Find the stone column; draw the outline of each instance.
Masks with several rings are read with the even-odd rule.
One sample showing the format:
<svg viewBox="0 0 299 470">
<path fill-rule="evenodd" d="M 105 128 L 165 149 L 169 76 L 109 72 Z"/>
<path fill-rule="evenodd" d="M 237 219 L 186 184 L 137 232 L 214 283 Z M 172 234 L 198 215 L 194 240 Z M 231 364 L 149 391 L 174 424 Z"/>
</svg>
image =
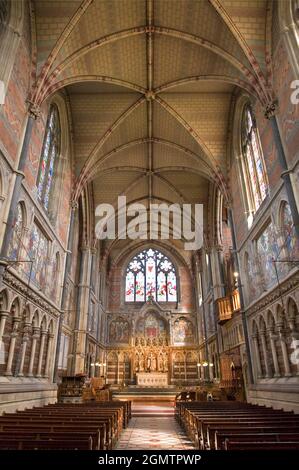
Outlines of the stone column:
<svg viewBox="0 0 299 470">
<path fill-rule="evenodd" d="M 260 356 L 258 343 L 258 339 L 256 334 L 254 335 L 252 335 L 254 350 L 256 361 L 257 373 L 257 377 L 260 378 L 262 377 L 262 372 Z"/>
<path fill-rule="evenodd" d="M 13 323 L 13 330 L 11 334 L 11 338 L 10 342 L 8 355 L 7 366 L 5 374 L 7 376 L 12 376 L 12 366 L 14 355 L 16 339 L 18 335 L 19 331 L 18 331 L 20 319 L 18 318 L 14 318 Z"/>
<path fill-rule="evenodd" d="M 280 344 L 282 352 L 284 365 L 284 370 L 285 368 L 284 375 L 286 377 L 288 377 L 292 375 L 291 373 L 289 360 L 287 348 L 286 341 L 283 331 L 283 326 L 282 324 L 278 324 L 278 328 L 280 341 Z"/>
<path fill-rule="evenodd" d="M 29 339 L 29 337 L 31 325 L 30 323 L 26 323 L 24 327 L 23 339 L 21 347 L 21 352 L 20 363 L 19 367 L 18 376 L 21 377 L 24 375 L 23 372 L 25 357 L 27 346 Z"/>
<path fill-rule="evenodd" d="M 94 355 L 91 356 L 90 372 L 90 376 L 92 379 L 95 375 L 95 366 L 96 368 L 95 363 L 96 359 Z"/>
<path fill-rule="evenodd" d="M 265 366 L 266 372 L 266 378 L 270 378 L 272 374 L 271 373 L 270 366 L 268 360 L 267 348 L 266 344 L 265 331 L 261 331 L 260 334 L 262 346 L 263 353 Z"/>
<path fill-rule="evenodd" d="M 85 365 L 87 337 L 88 323 L 89 299 L 89 288 L 91 264 L 91 251 L 88 245 L 83 245 L 81 248 L 80 267 L 78 289 L 75 326 L 74 332 L 75 334 L 76 340 L 73 345 L 73 357 L 72 372 L 73 374 L 82 373 L 85 369 Z"/>
<path fill-rule="evenodd" d="M 209 263 L 210 275 L 212 280 L 212 284 L 214 289 L 214 295 L 215 299 L 221 297 L 225 296 L 225 282 L 223 268 L 223 247 L 219 245 L 216 245 L 211 248 L 209 259 Z"/>
<path fill-rule="evenodd" d="M 37 371 L 37 377 L 41 377 L 42 375 L 41 373 L 42 369 L 42 365 L 44 349 L 47 332 L 46 330 L 42 330 L 41 333 L 41 340 L 39 353 L 39 357 Z"/>
<path fill-rule="evenodd" d="M 34 327 L 33 330 L 32 344 L 31 348 L 30 361 L 29 365 L 28 376 L 31 377 L 33 376 L 33 371 L 35 356 L 36 348 L 36 344 L 39 337 L 40 332 L 40 328 L 38 327 Z"/>
<path fill-rule="evenodd" d="M 10 313 L 9 311 L 1 311 L 0 314 L 0 365 L 1 363 L 4 364 L 5 362 L 5 349 L 2 338 L 5 330 L 6 320 Z"/>
<path fill-rule="evenodd" d="M 274 377 L 280 377 L 279 365 L 278 360 L 276 347 L 275 342 L 275 335 L 272 327 L 271 329 L 270 327 L 269 332 L 270 342 L 272 355 L 274 367 Z"/>
<path fill-rule="evenodd" d="M 210 362 L 208 366 L 210 370 L 210 378 L 213 382 L 214 376 L 214 367 L 210 365 Z"/>
<path fill-rule="evenodd" d="M 107 352 L 104 352 L 103 357 L 103 373 L 105 380 L 105 384 L 107 381 L 107 375 L 108 361 L 108 357 Z"/>
<path fill-rule="evenodd" d="M 49 377 L 50 367 L 50 362 L 52 351 L 52 347 L 54 336 L 54 334 L 49 334 L 48 337 L 48 343 L 47 347 L 46 360 L 44 377 L 47 378 Z"/>
<path fill-rule="evenodd" d="M 117 384 L 121 383 L 120 382 L 120 356 L 118 352 L 117 357 Z"/>
<path fill-rule="evenodd" d="M 67 250 L 65 266 L 63 286 L 61 300 L 61 311 L 58 324 L 57 331 L 57 336 L 55 352 L 55 356 L 53 377 L 53 381 L 57 383 L 58 377 L 58 365 L 60 349 L 61 345 L 62 333 L 62 329 L 64 318 L 64 313 L 67 305 L 68 293 L 68 279 L 71 268 L 73 243 L 76 212 L 78 206 L 77 202 L 73 202 L 71 206 L 71 211 L 69 229 Z"/>
<path fill-rule="evenodd" d="M 6 321 L 8 316 L 9 316 L 10 312 L 8 311 L 1 311 L 0 314 L 0 343 L 1 343 L 5 328 Z"/>
<path fill-rule="evenodd" d="M 132 383 L 134 379 L 135 365 L 135 360 L 134 362 L 135 357 L 134 353 L 132 353 L 131 358 L 130 376 L 131 383 Z"/>
<path fill-rule="evenodd" d="M 254 383 L 253 370 L 251 353 L 249 336 L 247 320 L 245 306 L 243 290 L 243 285 L 241 277 L 240 265 L 239 261 L 239 257 L 236 238 L 235 227 L 232 210 L 230 207 L 228 210 L 229 224 L 231 229 L 233 249 L 234 263 L 236 270 L 239 274 L 237 281 L 237 286 L 239 291 L 241 311 L 240 310 L 244 335 L 246 354 L 247 358 L 248 370 L 248 376 L 249 384 Z"/>
<path fill-rule="evenodd" d="M 295 342 L 294 344 L 298 344 L 299 336 L 299 332 L 296 331 L 295 317 L 291 317 L 288 322 L 289 328 L 290 328 L 291 336 L 292 343 Z M 297 369 L 296 375 L 299 375 L 299 362 L 296 361 L 296 365 Z"/>
<path fill-rule="evenodd" d="M 188 353 L 184 352 L 184 374 L 185 384 L 187 384 L 187 354 Z"/>
<path fill-rule="evenodd" d="M 206 379 L 205 374 L 205 370 L 203 369 L 205 369 L 203 365 L 203 363 L 201 363 L 201 376 L 202 380 L 205 380 Z"/>
</svg>

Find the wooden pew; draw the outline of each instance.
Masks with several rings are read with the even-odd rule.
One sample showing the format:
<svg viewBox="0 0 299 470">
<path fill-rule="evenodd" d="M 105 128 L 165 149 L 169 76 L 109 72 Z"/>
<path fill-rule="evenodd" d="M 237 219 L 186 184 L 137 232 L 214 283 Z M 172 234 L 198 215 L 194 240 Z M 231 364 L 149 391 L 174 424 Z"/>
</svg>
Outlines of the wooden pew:
<svg viewBox="0 0 299 470">
<path fill-rule="evenodd" d="M 278 441 L 268 442 L 247 442 L 231 441 L 228 439 L 226 439 L 225 446 L 225 450 L 255 450 L 253 451 L 260 450 L 299 450 L 299 441 L 276 442 Z"/>
<path fill-rule="evenodd" d="M 233 431 L 217 430 L 215 433 L 215 450 L 224 450 L 226 440 L 240 442 L 275 442 L 283 442 L 287 441 L 290 442 L 294 441 L 299 442 L 299 432 L 290 432 L 289 428 L 286 428 L 284 432 L 277 430 L 277 432 L 265 432 L 257 433 L 259 432 L 250 433 L 244 429 L 244 434 L 238 430 L 237 432 Z"/>
<path fill-rule="evenodd" d="M 68 404 L 50 405 L 43 407 L 39 407 L 15 413 L 7 413 L 0 417 L 0 449 L 5 449 L 9 444 L 13 448 L 31 448 L 29 440 L 33 442 L 34 448 L 54 448 L 57 444 L 57 448 L 78 449 L 111 449 L 115 443 L 122 429 L 129 421 L 131 414 L 131 403 L 123 402 L 102 402 L 91 406 L 78 404 L 72 405 Z M 16 442 L 21 442 L 18 447 Z"/>
<path fill-rule="evenodd" d="M 198 447 L 202 449 L 215 449 L 224 448 L 225 439 L 230 437 L 223 434 L 230 432 L 233 438 L 231 447 L 237 447 L 236 442 L 246 441 L 241 437 L 237 439 L 238 434 L 245 434 L 249 435 L 247 442 L 260 442 L 263 434 L 269 434 L 269 438 L 265 439 L 269 443 L 272 439 L 278 442 L 282 441 L 284 447 L 286 439 L 292 443 L 299 439 L 299 416 L 291 412 L 285 412 L 281 410 L 275 410 L 262 406 L 231 402 L 179 402 L 176 406 L 176 418 L 184 428 L 189 436 Z M 289 432 L 290 436 L 282 437 Z M 256 441 L 254 439 L 254 435 L 258 435 Z"/>
</svg>

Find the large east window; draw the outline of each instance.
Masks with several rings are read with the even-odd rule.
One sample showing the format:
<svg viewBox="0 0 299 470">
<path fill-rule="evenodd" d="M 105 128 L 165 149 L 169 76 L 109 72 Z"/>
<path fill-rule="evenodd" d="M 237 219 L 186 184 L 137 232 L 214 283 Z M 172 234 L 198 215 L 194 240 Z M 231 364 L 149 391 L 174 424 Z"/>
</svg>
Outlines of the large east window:
<svg viewBox="0 0 299 470">
<path fill-rule="evenodd" d="M 128 302 L 144 302 L 152 299 L 159 302 L 177 302 L 177 278 L 175 268 L 169 258 L 159 251 L 152 249 L 147 249 L 138 254 L 129 262 L 126 273 L 126 289 L 125 300 Z"/>
</svg>

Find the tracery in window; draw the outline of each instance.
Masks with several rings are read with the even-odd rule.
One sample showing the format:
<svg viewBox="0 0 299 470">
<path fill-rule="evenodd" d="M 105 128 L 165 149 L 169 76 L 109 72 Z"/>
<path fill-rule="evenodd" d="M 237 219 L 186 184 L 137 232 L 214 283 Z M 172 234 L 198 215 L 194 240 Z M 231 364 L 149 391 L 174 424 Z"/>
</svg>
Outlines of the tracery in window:
<svg viewBox="0 0 299 470">
<path fill-rule="evenodd" d="M 128 302 L 143 302 L 152 299 L 161 302 L 173 302 L 177 301 L 177 280 L 175 268 L 170 260 L 158 250 L 148 249 L 141 252 L 132 259 L 127 267 L 126 278 L 126 291 L 125 300 Z"/>
<path fill-rule="evenodd" d="M 242 146 L 244 157 L 244 170 L 247 189 L 247 194 L 250 204 L 249 204 L 251 212 L 255 212 L 260 206 L 266 197 L 268 192 L 268 186 L 265 166 L 262 151 L 259 140 L 258 132 L 253 114 L 249 105 L 244 108 L 242 127 Z"/>
<path fill-rule="evenodd" d="M 55 171 L 60 150 L 60 123 L 58 110 L 57 106 L 53 104 L 50 108 L 50 110 L 47 122 L 40 165 L 37 183 L 37 189 L 38 197 L 45 209 L 49 210 L 49 202 L 52 191 L 55 174 Z"/>
</svg>

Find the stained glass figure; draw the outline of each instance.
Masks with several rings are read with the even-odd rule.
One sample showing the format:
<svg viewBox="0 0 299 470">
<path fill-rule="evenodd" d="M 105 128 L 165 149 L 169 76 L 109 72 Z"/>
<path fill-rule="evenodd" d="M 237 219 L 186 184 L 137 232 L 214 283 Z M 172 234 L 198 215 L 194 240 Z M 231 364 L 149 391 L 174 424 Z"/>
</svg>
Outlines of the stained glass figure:
<svg viewBox="0 0 299 470">
<path fill-rule="evenodd" d="M 268 185 L 265 166 L 261 147 L 259 141 L 258 132 L 253 114 L 250 106 L 246 106 L 244 112 L 243 118 L 242 139 L 242 144 L 245 160 L 245 170 L 249 194 L 248 195 L 252 201 L 252 205 L 256 211 L 267 196 L 268 192 Z"/>
<path fill-rule="evenodd" d="M 20 202 L 17 206 L 16 215 L 14 221 L 13 227 L 12 238 L 11 238 L 8 250 L 8 258 L 11 260 L 15 260 L 13 261 L 18 260 L 21 247 L 21 240 L 24 227 L 23 212 Z"/>
<path fill-rule="evenodd" d="M 53 187 L 53 183 L 57 161 L 60 150 L 60 123 L 58 110 L 57 106 L 53 104 L 50 109 L 46 127 L 42 153 L 37 183 L 37 191 L 38 197 L 45 208 L 48 210 L 50 198 Z"/>
<path fill-rule="evenodd" d="M 48 246 L 49 242 L 38 226 L 35 223 L 30 235 L 28 251 L 29 257 L 32 262 L 28 264 L 27 272 L 33 282 L 39 287 L 44 288 L 46 281 L 46 275 L 48 260 Z"/>
<path fill-rule="evenodd" d="M 163 254 L 157 250 L 149 249 L 141 252 L 132 259 L 127 267 L 126 278 L 126 291 L 125 300 L 128 302 L 144 302 L 152 299 L 159 302 L 177 302 L 177 280 L 175 268 L 169 259 Z"/>
</svg>

